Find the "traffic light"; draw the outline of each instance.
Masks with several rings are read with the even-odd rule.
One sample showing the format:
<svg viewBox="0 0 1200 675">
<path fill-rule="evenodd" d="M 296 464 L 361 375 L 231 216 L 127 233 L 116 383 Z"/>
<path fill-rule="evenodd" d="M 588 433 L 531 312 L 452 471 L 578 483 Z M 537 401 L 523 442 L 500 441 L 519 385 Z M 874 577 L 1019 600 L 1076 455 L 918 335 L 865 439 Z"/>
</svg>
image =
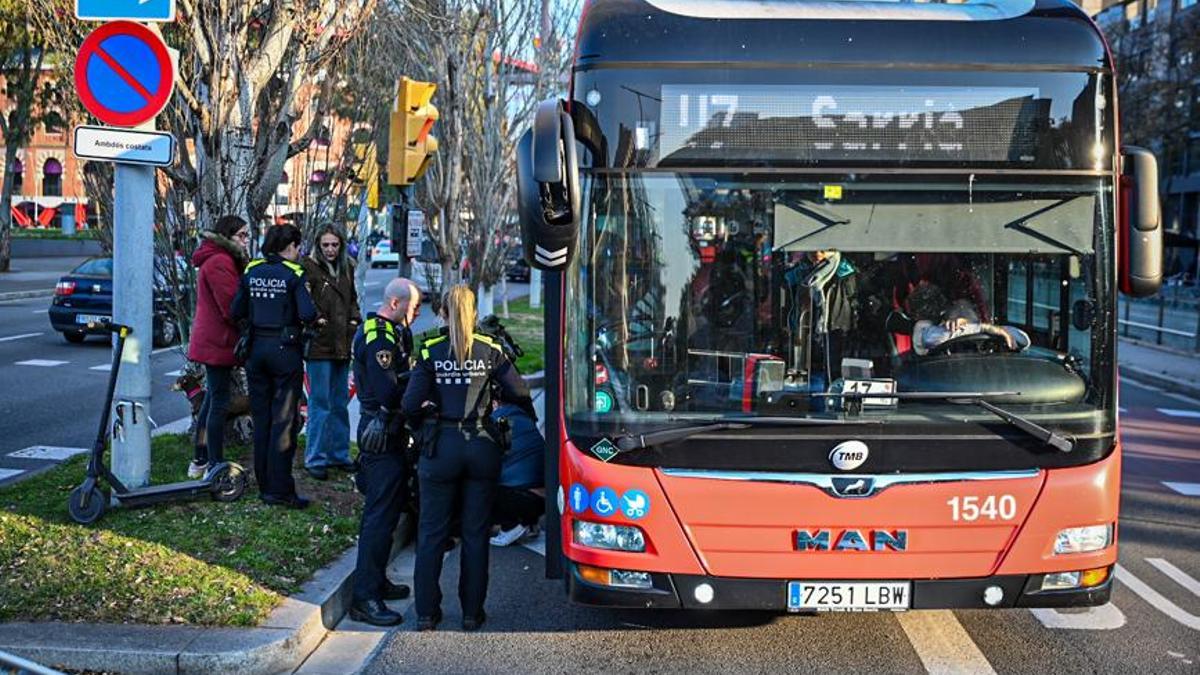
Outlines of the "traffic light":
<svg viewBox="0 0 1200 675">
<path fill-rule="evenodd" d="M 404 76 L 397 84 L 395 104 L 390 120 L 388 171 L 388 183 L 396 185 L 410 185 L 423 176 L 433 155 L 437 152 L 438 142 L 430 133 L 439 116 L 437 108 L 430 101 L 437 88 L 437 84 L 415 81 Z"/>
</svg>

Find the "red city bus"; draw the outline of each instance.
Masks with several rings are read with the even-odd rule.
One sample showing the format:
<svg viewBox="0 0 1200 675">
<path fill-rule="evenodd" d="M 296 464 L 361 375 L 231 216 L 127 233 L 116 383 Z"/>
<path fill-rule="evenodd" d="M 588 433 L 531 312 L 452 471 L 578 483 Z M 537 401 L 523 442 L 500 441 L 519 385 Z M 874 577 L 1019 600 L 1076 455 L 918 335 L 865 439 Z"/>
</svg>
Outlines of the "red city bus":
<svg viewBox="0 0 1200 675">
<path fill-rule="evenodd" d="M 1092 20 L 1066 0 L 968 0 L 957 4 L 872 1 L 595 0 L 583 9 L 569 100 L 545 102 L 518 148 L 521 216 L 527 260 L 547 273 L 547 435 L 558 450 L 549 459 L 548 512 L 561 526 L 547 529 L 547 572 L 564 575 L 572 601 L 616 607 L 820 610 L 1089 606 L 1108 602 L 1117 552 L 1121 452 L 1117 436 L 1116 295 L 1155 293 L 1161 279 L 1161 238 L 1154 157 L 1136 148 L 1119 149 L 1113 60 Z"/>
</svg>

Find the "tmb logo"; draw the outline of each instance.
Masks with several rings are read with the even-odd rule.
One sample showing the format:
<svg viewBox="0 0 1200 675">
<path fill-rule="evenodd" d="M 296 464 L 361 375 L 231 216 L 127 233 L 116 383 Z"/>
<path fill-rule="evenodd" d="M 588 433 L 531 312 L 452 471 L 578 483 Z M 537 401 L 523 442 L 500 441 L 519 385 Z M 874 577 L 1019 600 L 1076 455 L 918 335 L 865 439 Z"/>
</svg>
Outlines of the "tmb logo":
<svg viewBox="0 0 1200 675">
<path fill-rule="evenodd" d="M 851 471 L 863 465 L 869 457 L 869 447 L 862 441 L 853 440 L 841 443 L 834 447 L 829 454 L 829 460 L 836 469 L 843 471 Z"/>
</svg>

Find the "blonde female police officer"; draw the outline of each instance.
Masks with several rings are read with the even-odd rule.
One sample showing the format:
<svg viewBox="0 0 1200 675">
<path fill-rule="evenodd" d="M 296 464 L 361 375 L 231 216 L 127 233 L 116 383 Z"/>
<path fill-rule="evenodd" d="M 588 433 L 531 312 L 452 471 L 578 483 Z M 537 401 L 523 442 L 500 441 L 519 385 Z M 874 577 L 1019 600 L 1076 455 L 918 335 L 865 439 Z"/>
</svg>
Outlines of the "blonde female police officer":
<svg viewBox="0 0 1200 675">
<path fill-rule="evenodd" d="M 436 429 L 425 437 L 418 469 L 420 491 L 417 553 L 415 568 L 415 599 L 419 630 L 434 630 L 441 618 L 440 576 L 444 552 L 457 506 L 461 514 L 461 566 L 459 592 L 465 630 L 477 630 L 485 620 L 484 605 L 488 581 L 489 532 L 493 500 L 501 467 L 502 449 L 484 432 L 483 421 L 489 413 L 492 386 L 499 387 L 505 401 L 516 403 L 533 414 L 529 391 L 521 377 L 492 338 L 476 332 L 475 296 L 467 286 L 460 285 L 450 289 L 445 301 L 448 334 L 433 338 L 424 344 L 403 398 L 403 412 L 412 421 L 429 416 L 436 417 Z"/>
</svg>

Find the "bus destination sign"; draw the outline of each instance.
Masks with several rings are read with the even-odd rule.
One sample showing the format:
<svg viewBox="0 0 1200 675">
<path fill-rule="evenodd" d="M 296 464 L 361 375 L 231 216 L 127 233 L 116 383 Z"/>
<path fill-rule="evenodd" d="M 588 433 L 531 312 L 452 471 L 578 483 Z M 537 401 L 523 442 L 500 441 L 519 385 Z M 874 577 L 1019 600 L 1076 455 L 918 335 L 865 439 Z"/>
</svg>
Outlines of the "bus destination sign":
<svg viewBox="0 0 1200 675">
<path fill-rule="evenodd" d="M 826 162 L 830 161 L 915 163 L 928 162 L 1012 163 L 1028 165 L 1035 162 L 1040 130 L 1049 126 L 1051 101 L 1040 97 L 1037 88 L 1005 87 L 910 87 L 783 85 L 663 85 L 659 142 L 659 166 L 713 162 Z"/>
</svg>

